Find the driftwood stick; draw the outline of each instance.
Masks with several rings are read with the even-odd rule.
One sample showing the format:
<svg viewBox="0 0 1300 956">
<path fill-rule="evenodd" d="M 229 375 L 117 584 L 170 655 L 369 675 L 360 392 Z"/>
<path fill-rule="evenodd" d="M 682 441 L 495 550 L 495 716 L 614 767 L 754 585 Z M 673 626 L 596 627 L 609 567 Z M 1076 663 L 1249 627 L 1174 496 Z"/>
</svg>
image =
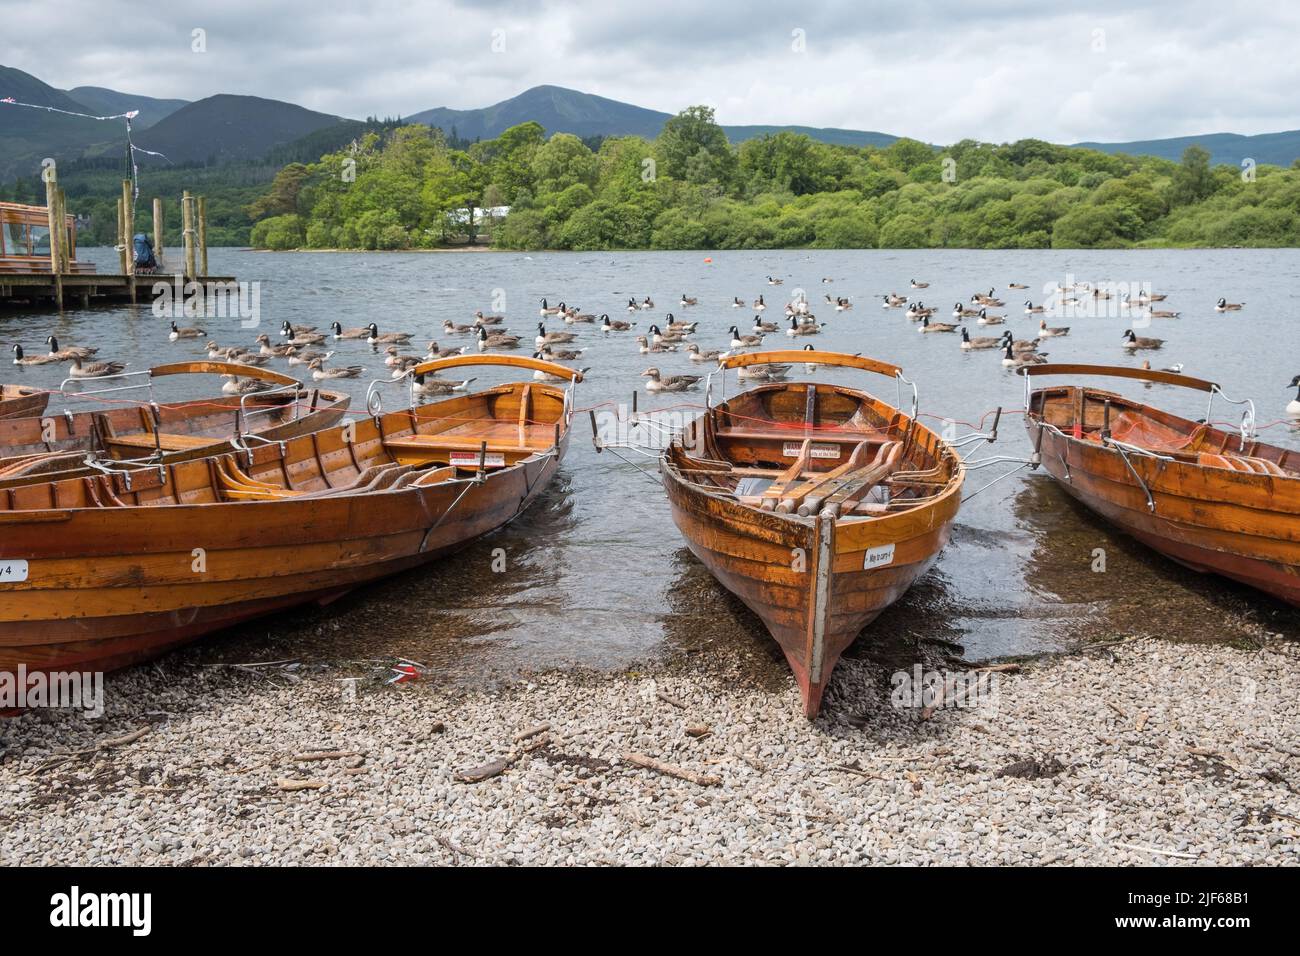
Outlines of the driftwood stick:
<svg viewBox="0 0 1300 956">
<path fill-rule="evenodd" d="M 550 722 L 542 722 L 516 734 L 513 738 L 515 742 L 520 742 L 548 731 L 552 728 Z"/>
<path fill-rule="evenodd" d="M 292 760 L 296 762 L 303 762 L 329 760 L 360 756 L 360 752 L 354 751 L 319 751 L 295 755 Z"/>
<path fill-rule="evenodd" d="M 651 757 L 635 752 L 628 752 L 623 755 L 623 759 L 635 765 L 669 776 L 694 783 L 700 786 L 719 786 L 722 782 L 721 778 L 715 775 L 706 775 L 660 761 Z"/>
<path fill-rule="evenodd" d="M 150 732 L 151 726 L 145 725 L 121 737 L 105 739 L 98 744 L 99 749 L 123 746 L 135 742 Z"/>
<path fill-rule="evenodd" d="M 324 781 L 305 779 L 291 779 L 283 778 L 276 781 L 277 787 L 282 791 L 287 791 L 318 790 L 323 788 L 327 785 Z"/>
<path fill-rule="evenodd" d="M 457 782 L 466 783 L 478 783 L 500 775 L 510 768 L 520 758 L 515 753 L 506 757 L 497 759 L 479 767 L 458 772 L 453 776 Z"/>
<path fill-rule="evenodd" d="M 686 709 L 686 704 L 677 698 L 661 690 L 656 690 L 656 698 L 670 705 L 679 709 Z"/>
</svg>

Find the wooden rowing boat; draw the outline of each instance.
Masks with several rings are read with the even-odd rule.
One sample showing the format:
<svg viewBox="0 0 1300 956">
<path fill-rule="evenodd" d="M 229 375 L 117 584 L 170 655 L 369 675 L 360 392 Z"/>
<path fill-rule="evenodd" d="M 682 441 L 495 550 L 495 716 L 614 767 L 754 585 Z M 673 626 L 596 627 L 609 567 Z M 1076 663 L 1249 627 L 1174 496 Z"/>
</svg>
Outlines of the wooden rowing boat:
<svg viewBox="0 0 1300 956">
<path fill-rule="evenodd" d="M 50 394 L 43 390 L 21 385 L 0 384 L 0 420 L 11 418 L 39 415 L 44 411 Z"/>
<path fill-rule="evenodd" d="M 425 362 L 410 374 L 423 375 L 458 366 L 495 364 L 545 372 L 568 380 L 566 387 L 514 382 L 439 402 L 387 412 L 372 404 L 373 416 L 279 442 L 252 445 L 250 450 L 164 464 L 126 474 L 100 474 L 0 490 L 0 670 L 105 670 L 129 664 L 228 625 L 311 601 L 326 602 L 362 584 L 447 554 L 515 519 L 547 486 L 567 449 L 573 389 L 581 373 L 533 358 L 473 354 Z"/>
<path fill-rule="evenodd" d="M 97 387 L 58 393 L 65 407 L 57 412 L 46 414 L 45 400 L 51 393 L 41 392 L 40 408 L 34 406 L 22 415 L 0 419 L 0 488 L 91 474 L 95 470 L 84 463 L 88 455 L 107 460 L 134 460 L 142 466 L 190 459 L 233 450 L 250 442 L 278 441 L 334 425 L 341 419 L 351 401 L 346 393 L 305 387 L 296 379 L 267 369 L 210 361 L 177 363 L 95 380 Z M 172 403 L 153 401 L 154 383 L 171 376 L 199 376 L 228 375 L 269 383 L 269 390 L 238 396 L 222 395 Z M 70 411 L 79 401 L 82 411 Z"/>
<path fill-rule="evenodd" d="M 1030 390 L 1026 378 L 1026 425 L 1040 465 L 1073 497 L 1133 537 L 1185 566 L 1237 580 L 1295 605 L 1300 605 L 1300 453 L 1260 442 L 1253 437 L 1254 410 L 1251 406 L 1239 432 L 1228 431 L 1178 416 L 1108 391 L 1073 384 Z M 1216 383 L 1179 374 L 1122 367 L 1052 364 L 1025 368 L 1025 375 L 1107 376 L 1161 383 L 1209 393 L 1205 422 L 1209 422 L 1214 396 L 1223 394 Z"/>
<path fill-rule="evenodd" d="M 947 540 L 959 506 L 965 468 L 951 448 L 915 418 L 915 391 L 910 415 L 863 391 L 835 385 L 803 382 L 762 385 L 711 407 L 670 443 L 661 461 L 661 474 L 675 521 L 691 550 L 723 585 L 755 612 L 782 648 L 802 691 L 805 715 L 816 717 L 832 668 L 857 635 L 932 565 Z M 868 358 L 827 352 L 776 351 L 728 356 L 720 362 L 720 372 L 760 365 L 809 362 L 876 372 L 904 383 L 899 367 Z"/>
</svg>

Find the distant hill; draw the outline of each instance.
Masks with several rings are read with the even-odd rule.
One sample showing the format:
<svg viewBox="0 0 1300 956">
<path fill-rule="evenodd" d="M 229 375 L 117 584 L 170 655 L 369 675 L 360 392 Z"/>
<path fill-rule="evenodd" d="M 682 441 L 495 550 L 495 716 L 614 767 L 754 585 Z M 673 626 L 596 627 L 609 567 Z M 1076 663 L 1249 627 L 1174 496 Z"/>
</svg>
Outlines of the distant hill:
<svg viewBox="0 0 1300 956">
<path fill-rule="evenodd" d="M 80 157 L 88 145 L 102 142 L 113 135 L 103 122 L 18 106 L 0 104 L 0 179 L 8 179 L 19 174 L 32 174 L 39 171 L 41 160 L 47 157 L 63 160 Z M 0 98 L 12 98 L 19 102 L 74 112 L 86 112 L 85 107 L 63 92 L 20 70 L 0 66 Z"/>
<path fill-rule="evenodd" d="M 1152 140 L 1115 143 L 1082 142 L 1074 145 L 1098 150 L 1109 153 L 1126 153 L 1132 155 L 1150 155 L 1178 161 L 1188 146 L 1199 145 L 1211 152 L 1211 164 L 1224 164 L 1239 166 L 1244 158 L 1251 158 L 1258 164 L 1269 164 L 1288 167 L 1300 156 L 1300 129 L 1274 133 L 1247 135 L 1220 133 Z"/>
<path fill-rule="evenodd" d="M 510 127 L 530 120 L 538 122 L 548 133 L 565 132 L 582 137 L 632 135 L 655 138 L 671 115 L 598 96 L 556 86 L 538 86 L 492 106 L 469 110 L 458 110 L 443 107 L 420 112 L 407 117 L 407 121 L 437 127 L 468 140 L 494 138 Z M 822 142 L 855 146 L 869 145 L 886 146 L 897 140 L 896 136 L 877 132 L 792 126 L 723 126 L 724 130 L 734 143 L 782 131 L 802 133 Z"/>
<path fill-rule="evenodd" d="M 138 146 L 163 153 L 174 163 L 196 162 L 217 163 L 252 160 L 260 158 L 276 147 L 302 138 L 318 130 L 341 123 L 340 117 L 316 112 L 289 103 L 252 96 L 219 94 L 189 104 L 175 111 L 135 138 Z"/>
<path fill-rule="evenodd" d="M 133 122 L 133 127 L 139 131 L 154 125 L 162 119 L 188 104 L 187 100 L 173 99 L 160 99 L 142 95 L 123 93 L 102 87 L 81 86 L 64 92 L 72 99 L 86 107 L 85 111 L 97 115 L 112 115 L 138 109 L 140 114 Z"/>
</svg>

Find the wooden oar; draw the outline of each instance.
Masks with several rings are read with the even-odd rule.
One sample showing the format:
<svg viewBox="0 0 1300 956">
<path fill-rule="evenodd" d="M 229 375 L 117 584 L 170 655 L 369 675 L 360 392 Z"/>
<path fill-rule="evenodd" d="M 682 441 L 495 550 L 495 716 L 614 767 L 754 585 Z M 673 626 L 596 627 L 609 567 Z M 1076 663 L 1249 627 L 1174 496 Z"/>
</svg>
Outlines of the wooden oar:
<svg viewBox="0 0 1300 956">
<path fill-rule="evenodd" d="M 800 477 L 811 461 L 812 439 L 804 439 L 800 453 L 795 462 L 774 481 L 763 493 L 760 509 L 766 511 L 773 511 L 789 485 Z"/>
<path fill-rule="evenodd" d="M 817 474 L 789 490 L 778 504 L 776 510 L 783 513 L 792 513 L 800 506 L 800 502 L 814 490 L 838 479 L 866 465 L 866 456 L 870 446 L 869 441 L 862 441 L 854 448 L 849 457 L 844 463 L 829 471 Z M 805 515 L 811 513 L 800 510 Z"/>
</svg>

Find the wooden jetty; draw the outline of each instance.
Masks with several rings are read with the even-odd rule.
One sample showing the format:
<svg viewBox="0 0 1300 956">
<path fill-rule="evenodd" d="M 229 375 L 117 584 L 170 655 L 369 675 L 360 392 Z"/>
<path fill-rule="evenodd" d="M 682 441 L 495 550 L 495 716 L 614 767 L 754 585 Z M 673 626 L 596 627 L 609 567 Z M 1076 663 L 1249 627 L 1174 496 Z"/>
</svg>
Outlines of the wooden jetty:
<svg viewBox="0 0 1300 956">
<path fill-rule="evenodd" d="M 199 291 L 235 284 L 234 276 L 208 276 L 205 199 L 185 192 L 182 199 L 183 225 L 183 262 L 176 268 L 137 272 L 133 250 L 135 230 L 134 189 L 131 180 L 124 180 L 118 204 L 117 227 L 118 272 L 99 274 L 93 264 L 77 260 L 76 219 L 67 213 L 64 193 L 59 187 L 53 166 L 45 171 L 46 207 L 0 202 L 0 307 L 53 307 L 61 310 L 69 299 L 85 308 L 97 301 L 150 302 L 156 282 L 197 283 Z M 155 198 L 152 204 L 152 231 L 155 254 L 161 256 L 163 246 L 163 200 Z"/>
</svg>

